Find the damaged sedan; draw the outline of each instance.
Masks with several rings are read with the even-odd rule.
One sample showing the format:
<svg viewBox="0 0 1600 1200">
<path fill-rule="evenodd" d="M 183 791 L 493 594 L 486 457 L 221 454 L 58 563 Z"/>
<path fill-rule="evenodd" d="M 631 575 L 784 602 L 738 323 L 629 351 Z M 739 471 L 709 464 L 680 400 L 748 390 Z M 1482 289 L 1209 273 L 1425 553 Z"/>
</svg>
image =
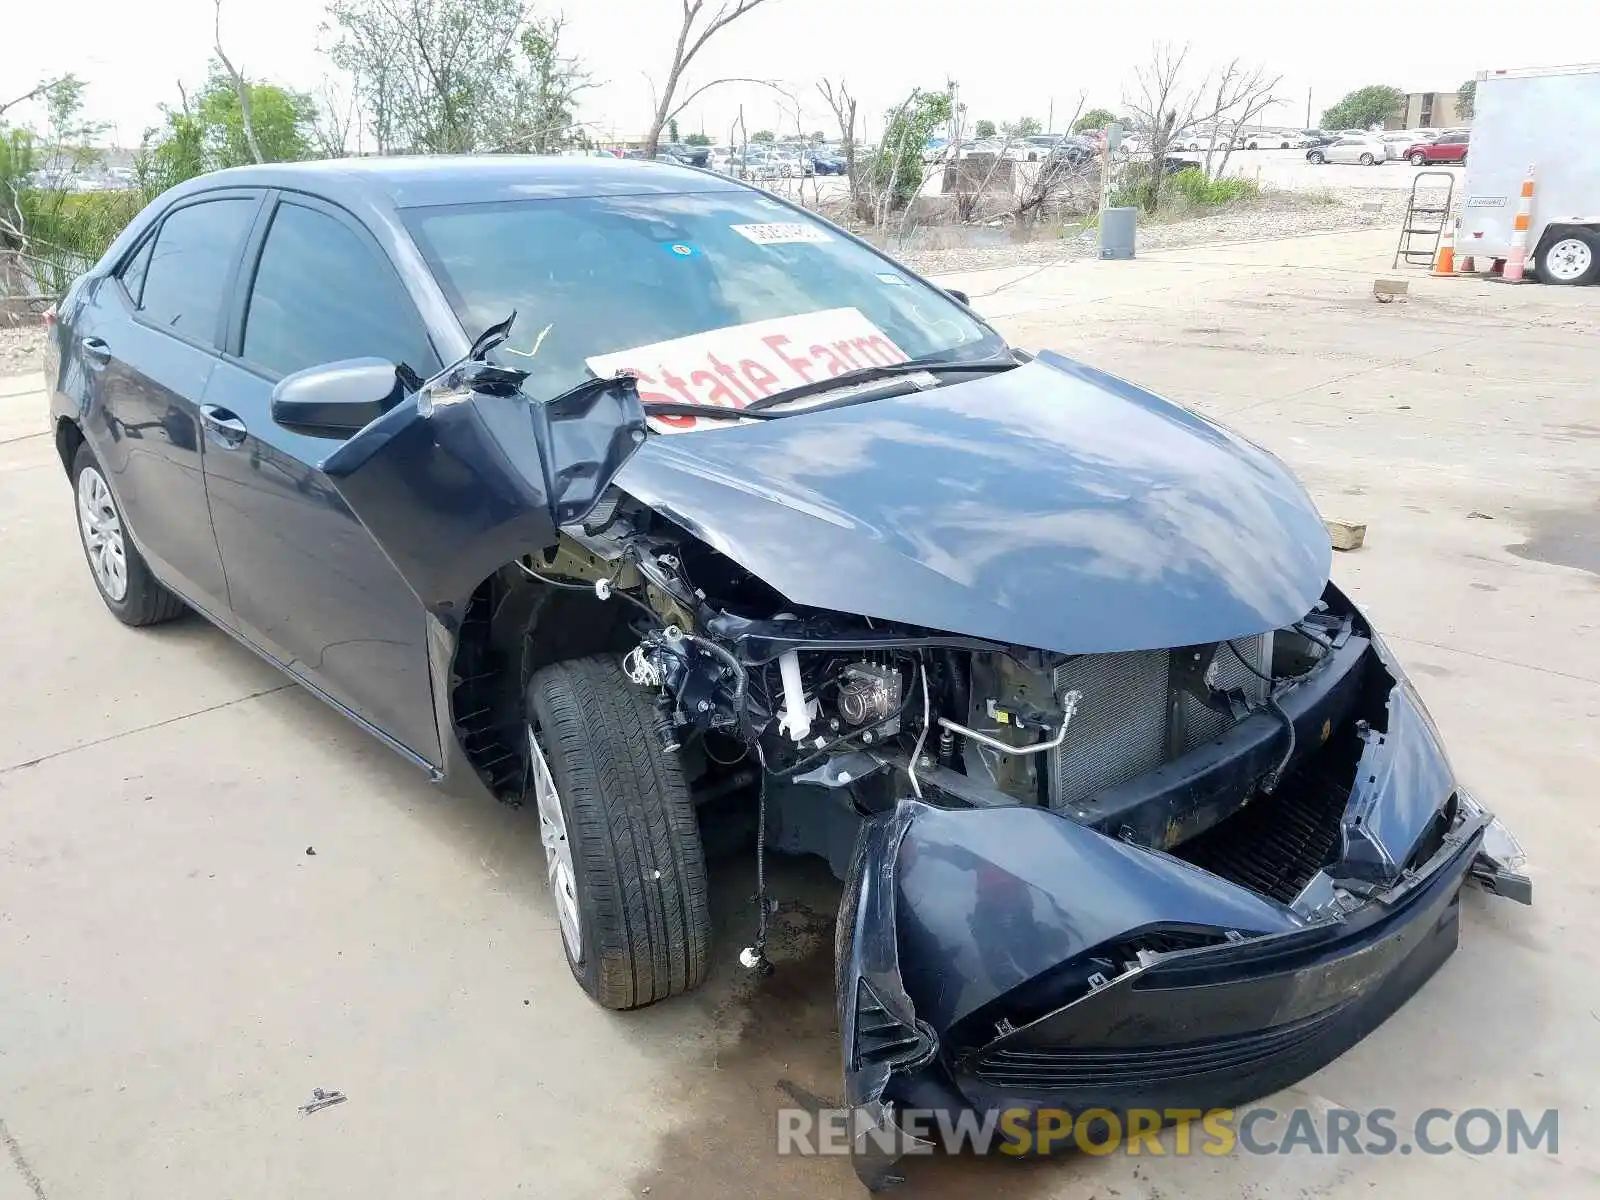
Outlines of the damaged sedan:
<svg viewBox="0 0 1600 1200">
<path fill-rule="evenodd" d="M 848 233 L 758 189 L 686 167 L 605 160 L 489 157 L 260 165 L 200 177 L 156 199 L 60 303 L 46 365 L 57 438 L 93 583 L 117 619 L 146 626 L 195 609 L 448 786 L 479 788 L 536 811 L 560 933 L 576 981 L 602 1006 L 634 1009 L 694 988 L 711 962 L 706 846 L 753 841 L 762 886 L 744 965 L 766 970 L 766 852 L 820 854 L 843 880 L 836 976 L 846 1100 L 860 1119 L 856 1169 L 870 1187 L 887 1180 L 899 1110 L 1204 1108 L 1253 1098 L 1308 1074 L 1365 1035 L 1419 988 L 1454 949 L 1465 881 L 1527 903 L 1532 889 L 1514 840 L 1454 775 L 1428 712 L 1384 641 L 1329 577 L 1331 546 L 1315 507 L 1276 457 L 1192 412 L 1066 357 L 1014 350 L 970 308 Z"/>
</svg>

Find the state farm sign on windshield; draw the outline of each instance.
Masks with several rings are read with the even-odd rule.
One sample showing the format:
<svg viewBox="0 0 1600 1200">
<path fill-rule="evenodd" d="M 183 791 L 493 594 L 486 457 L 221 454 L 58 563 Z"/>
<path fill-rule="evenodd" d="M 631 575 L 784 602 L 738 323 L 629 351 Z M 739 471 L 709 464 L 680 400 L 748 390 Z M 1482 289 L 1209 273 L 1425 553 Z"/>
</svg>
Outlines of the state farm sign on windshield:
<svg viewBox="0 0 1600 1200">
<path fill-rule="evenodd" d="M 846 307 L 728 327 L 586 359 L 588 367 L 601 378 L 623 373 L 635 375 L 643 401 L 711 405 L 740 409 L 763 397 L 865 368 L 907 361 L 909 356 L 856 309 Z M 689 416 L 655 415 L 649 420 L 661 432 L 684 432 L 708 423 Z"/>
</svg>

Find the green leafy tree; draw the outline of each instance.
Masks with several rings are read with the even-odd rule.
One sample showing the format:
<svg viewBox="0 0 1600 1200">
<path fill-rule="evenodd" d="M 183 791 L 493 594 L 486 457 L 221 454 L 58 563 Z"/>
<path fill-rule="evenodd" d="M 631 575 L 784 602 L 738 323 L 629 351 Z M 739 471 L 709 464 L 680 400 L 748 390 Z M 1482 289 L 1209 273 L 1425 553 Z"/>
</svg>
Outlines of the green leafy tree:
<svg viewBox="0 0 1600 1200">
<path fill-rule="evenodd" d="M 974 136 L 981 139 L 995 137 L 997 133 L 997 127 L 994 121 L 986 119 L 980 119 L 974 125 Z"/>
<path fill-rule="evenodd" d="M 1001 123 L 1001 132 L 1012 137 L 1025 137 L 1039 134 L 1043 132 L 1042 123 L 1036 118 L 1029 116 L 1024 116 L 1016 121 Z"/>
<path fill-rule="evenodd" d="M 255 162 L 246 132 L 238 88 L 219 64 L 214 63 L 207 81 L 195 95 L 186 97 L 180 107 L 163 106 L 164 124 L 146 131 L 134 168 L 143 194 L 151 197 L 187 179 L 212 171 Z M 315 156 L 311 130 L 316 116 L 316 103 L 310 95 L 266 83 L 246 83 L 256 144 L 265 162 L 297 161 Z"/>
<path fill-rule="evenodd" d="M 1358 128 L 1364 129 L 1381 124 L 1403 112 L 1406 99 L 1405 94 L 1397 88 L 1383 85 L 1370 85 L 1350 92 L 1323 113 L 1321 127 L 1325 129 Z"/>
<path fill-rule="evenodd" d="M 103 123 L 88 121 L 81 116 L 85 84 L 71 75 L 40 86 L 30 95 L 44 100 L 44 129 L 0 127 L 0 290 L 60 295 L 76 276 L 93 264 L 141 206 L 141 196 L 131 191 L 75 192 L 77 173 L 96 164 L 102 156 L 95 143 L 107 129 Z"/>
<path fill-rule="evenodd" d="M 1476 78 L 1465 81 L 1458 89 L 1456 107 L 1458 118 L 1469 121 L 1475 116 L 1475 108 Z"/>
<path fill-rule="evenodd" d="M 773 131 L 769 130 L 760 130 L 750 135 L 750 140 L 752 143 L 763 144 L 771 144 L 775 142 L 775 135 Z"/>
<path fill-rule="evenodd" d="M 309 94 L 291 91 L 273 84 L 248 83 L 252 125 L 263 162 L 299 161 L 313 156 L 310 130 L 316 116 L 316 103 Z M 219 169 L 254 162 L 247 139 L 239 96 L 230 77 L 214 69 L 200 93 L 193 100 L 195 116 L 203 131 L 208 169 Z"/>
<path fill-rule="evenodd" d="M 482 148 L 506 152 L 549 153 L 572 143 L 576 128 L 576 95 L 594 85 L 575 57 L 565 55 L 560 47 L 565 19 L 558 17 L 546 20 L 533 20 L 519 33 L 520 60 L 504 84 L 503 98 L 481 127 Z"/>
<path fill-rule="evenodd" d="M 1109 110 L 1102 108 L 1095 108 L 1083 113 L 1073 125 L 1072 132 L 1079 133 L 1096 130 L 1102 130 L 1117 120 L 1115 114 Z"/>
<path fill-rule="evenodd" d="M 676 144 L 680 142 L 678 124 L 675 117 L 668 120 L 668 136 L 670 142 Z"/>
<path fill-rule="evenodd" d="M 811 133 L 809 141 L 813 144 L 823 144 L 826 140 L 826 133 L 821 130 L 815 130 Z"/>
<path fill-rule="evenodd" d="M 469 153 L 478 151 L 546 149 L 571 142 L 574 95 L 591 85 L 577 58 L 560 52 L 561 18 L 538 20 L 527 0 L 420 0 L 397 4 L 383 0 L 330 0 L 326 30 L 335 36 L 329 52 L 334 63 L 355 78 L 379 152 Z"/>
<path fill-rule="evenodd" d="M 900 105 L 889 113 L 878 149 L 868 165 L 868 195 L 873 201 L 872 219 L 881 224 L 889 209 L 903 208 L 919 193 L 924 177 L 922 156 L 931 136 L 952 118 L 951 96 L 948 90 L 927 91 L 915 89 Z"/>
<path fill-rule="evenodd" d="M 684 144 L 691 146 L 708 147 L 712 145 L 711 137 L 704 133 L 690 133 L 684 140 Z"/>
</svg>

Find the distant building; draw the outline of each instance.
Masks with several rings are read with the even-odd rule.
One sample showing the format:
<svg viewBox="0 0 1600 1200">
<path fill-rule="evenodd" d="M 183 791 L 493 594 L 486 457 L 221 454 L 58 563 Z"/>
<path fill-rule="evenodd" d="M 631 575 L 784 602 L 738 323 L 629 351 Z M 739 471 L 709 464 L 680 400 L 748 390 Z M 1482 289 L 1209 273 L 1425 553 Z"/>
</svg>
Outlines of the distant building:
<svg viewBox="0 0 1600 1200">
<path fill-rule="evenodd" d="M 1385 129 L 1451 128 L 1465 123 L 1460 115 L 1459 93 L 1453 92 L 1423 92 L 1407 94 L 1402 114 L 1385 122 Z"/>
</svg>

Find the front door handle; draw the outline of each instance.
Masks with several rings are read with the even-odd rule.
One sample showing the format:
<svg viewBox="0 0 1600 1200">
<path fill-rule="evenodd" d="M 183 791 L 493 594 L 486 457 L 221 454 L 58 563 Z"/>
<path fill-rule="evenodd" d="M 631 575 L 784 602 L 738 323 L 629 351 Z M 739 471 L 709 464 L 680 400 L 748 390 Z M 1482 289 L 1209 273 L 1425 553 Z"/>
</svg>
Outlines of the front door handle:
<svg viewBox="0 0 1600 1200">
<path fill-rule="evenodd" d="M 80 347 L 85 356 L 93 362 L 99 364 L 103 364 L 110 360 L 111 354 L 110 346 L 104 339 L 94 336 L 86 336 L 80 339 Z"/>
<path fill-rule="evenodd" d="M 241 419 L 229 409 L 213 404 L 201 404 L 200 409 L 202 420 L 209 438 L 224 448 L 236 448 L 242 444 L 248 435 L 247 427 Z"/>
</svg>

